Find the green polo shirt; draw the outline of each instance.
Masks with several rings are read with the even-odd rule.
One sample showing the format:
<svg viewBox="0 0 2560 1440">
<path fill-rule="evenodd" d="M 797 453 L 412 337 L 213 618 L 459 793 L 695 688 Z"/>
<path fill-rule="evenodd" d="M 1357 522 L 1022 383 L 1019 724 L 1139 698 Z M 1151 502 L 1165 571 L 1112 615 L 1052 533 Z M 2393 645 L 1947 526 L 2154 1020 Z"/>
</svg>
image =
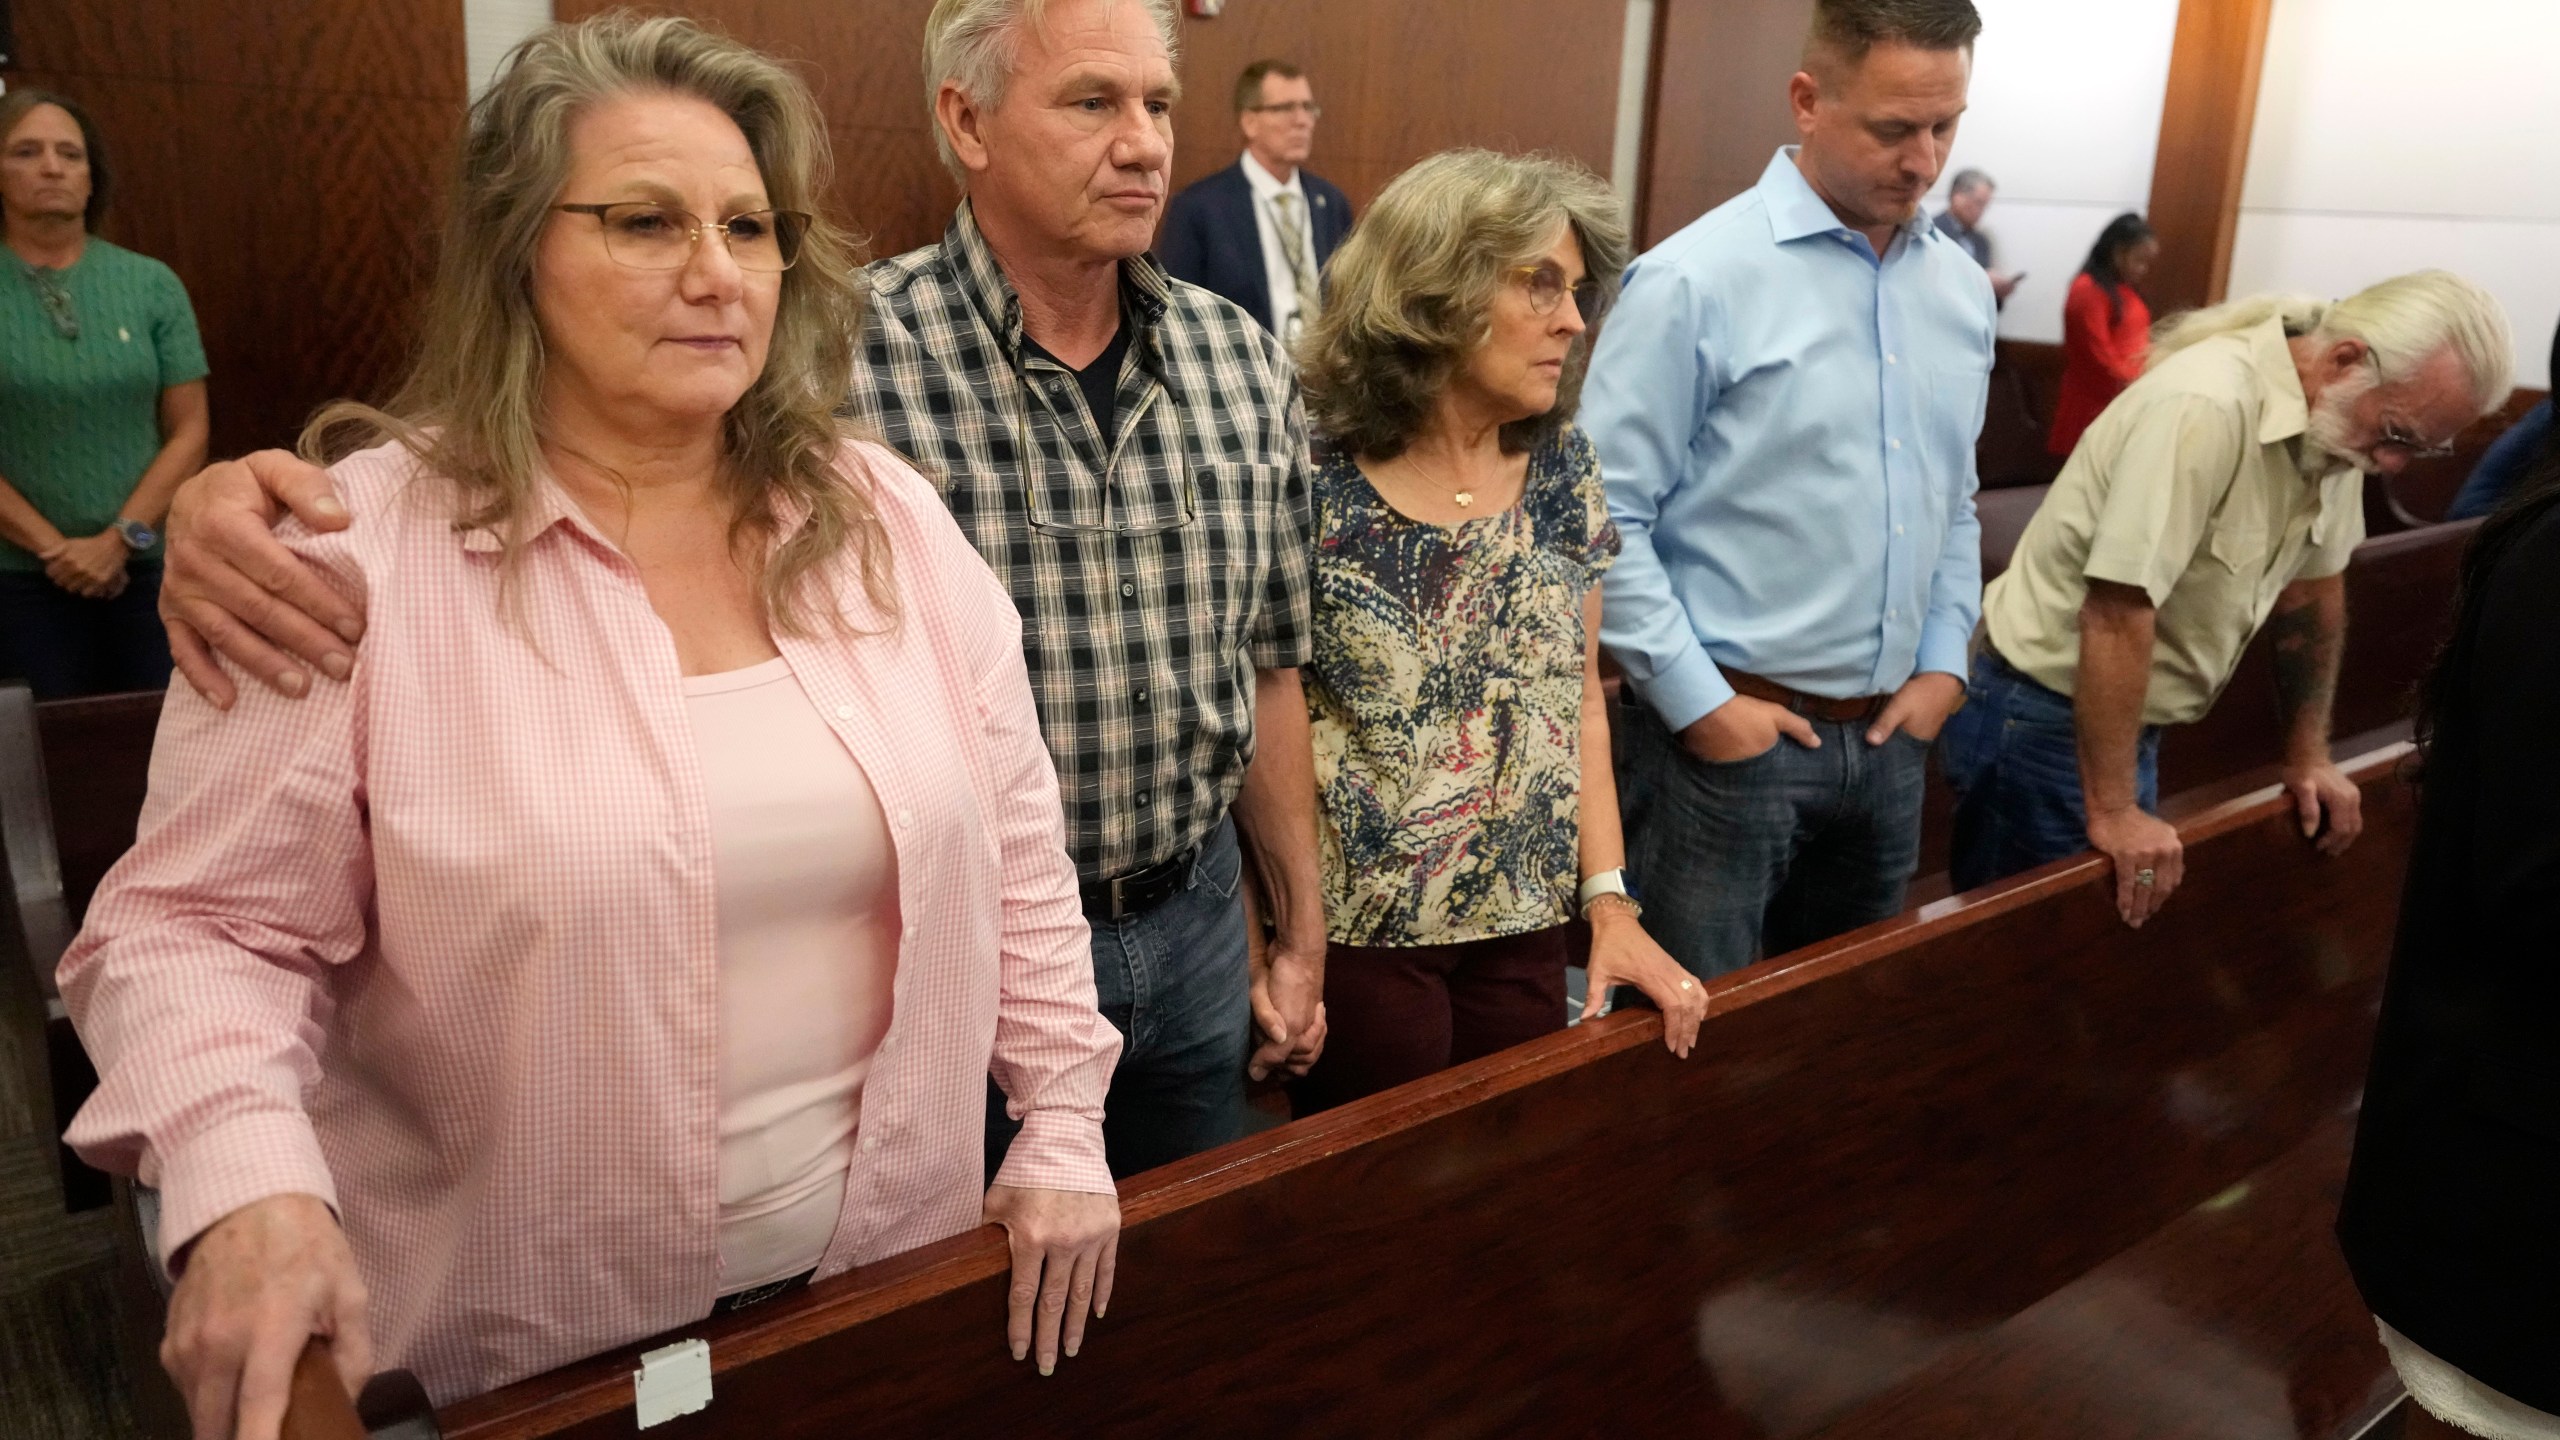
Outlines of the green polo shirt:
<svg viewBox="0 0 2560 1440">
<path fill-rule="evenodd" d="M 92 236 L 75 264 L 58 275 L 80 323 L 78 339 L 62 338 L 36 290 L 12 258 L 0 255 L 0 479 L 4 479 L 65 535 L 77 538 L 100 533 L 112 523 L 162 445 L 158 406 L 165 388 L 205 378 L 208 368 L 191 305 L 181 282 L 166 265 Z M 35 555 L 0 540 L 0 570 L 41 571 Z"/>
</svg>

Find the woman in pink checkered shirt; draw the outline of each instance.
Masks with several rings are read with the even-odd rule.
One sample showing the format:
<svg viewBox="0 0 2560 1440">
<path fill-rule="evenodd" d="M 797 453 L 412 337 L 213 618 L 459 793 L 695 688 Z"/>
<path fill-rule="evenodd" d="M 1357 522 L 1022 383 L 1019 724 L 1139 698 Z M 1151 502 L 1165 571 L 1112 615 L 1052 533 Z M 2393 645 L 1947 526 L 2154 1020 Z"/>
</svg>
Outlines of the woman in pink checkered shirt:
<svg viewBox="0 0 2560 1440">
<path fill-rule="evenodd" d="M 1010 603 L 922 477 L 891 453 L 843 434 L 831 411 L 848 386 L 859 307 L 851 242 L 812 211 L 827 188 L 825 132 L 807 90 L 776 63 L 681 21 L 611 16 L 538 35 L 476 105 L 415 370 L 385 413 L 344 405 L 314 421 L 306 450 L 352 425 L 375 443 L 331 472 L 348 514 L 280 534 L 366 612 L 371 636 L 348 676 L 297 701 L 252 689 L 226 715 L 180 686 L 168 699 L 138 845 L 103 886 L 60 982 L 103 1081 L 69 1135 L 85 1158 L 159 1188 L 161 1249 L 179 1276 L 163 1354 L 203 1437 L 271 1438 L 305 1336 L 328 1335 L 351 1390 L 379 1359 L 415 1370 L 443 1403 L 993 1220 L 1012 1231 L 1017 1280 L 1008 1340 L 1047 1369 L 1107 1304 L 1119 1218 L 1099 1127 L 1118 1037 L 1096 1011 L 1087 935 Z M 993 1072 L 1025 1125 L 991 1191 L 982 1172 L 983 1077 Z"/>
</svg>

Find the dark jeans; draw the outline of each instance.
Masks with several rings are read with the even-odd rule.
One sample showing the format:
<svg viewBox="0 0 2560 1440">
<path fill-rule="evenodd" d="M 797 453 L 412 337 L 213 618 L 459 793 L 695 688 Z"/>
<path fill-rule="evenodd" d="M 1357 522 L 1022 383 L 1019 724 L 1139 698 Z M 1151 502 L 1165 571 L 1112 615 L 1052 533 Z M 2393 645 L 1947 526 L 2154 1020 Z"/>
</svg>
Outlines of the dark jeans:
<svg viewBox="0 0 2560 1440">
<path fill-rule="evenodd" d="M 1966 706 L 1951 719 L 1941 737 L 1941 768 L 1955 796 L 1951 881 L 1962 892 L 2088 849 L 2073 700 L 2022 675 L 1988 650 L 1974 661 Z M 2145 727 L 2138 748 L 2138 800 L 2145 810 L 2157 811 L 2159 728 Z"/>
<path fill-rule="evenodd" d="M 126 588 L 112 600 L 87 599 L 60 588 L 40 572 L 0 571 L 0 678 L 23 677 L 38 700 L 167 688 L 173 663 L 157 610 L 162 568 L 157 562 L 131 562 Z"/>
<path fill-rule="evenodd" d="M 1564 1028 L 1570 927 L 1561 925 L 1527 934 L 1454 944 L 1408 947 L 1329 946 L 1324 977 L 1328 1035 L 1323 1055 L 1305 1078 L 1290 1087 L 1295 1114 L 1313 1114 Z"/>
<path fill-rule="evenodd" d="M 1116 921 L 1094 921 L 1092 940 L 1099 1010 L 1121 1034 L 1123 1045 L 1106 1097 L 1104 1137 L 1110 1170 L 1122 1178 L 1216 1147 L 1245 1134 L 1245 1081 L 1251 1029 L 1247 935 L 1238 889 L 1243 862 L 1231 819 L 1205 837 L 1190 888 L 1148 911 Z M 987 1172 L 991 1182 L 1020 1125 L 1005 1112 L 1005 1096 L 990 1082 L 987 1123 Z"/>
<path fill-rule="evenodd" d="M 1763 755 L 1731 763 L 1709 763 L 1689 753 L 1649 706 L 1633 705 L 1621 791 L 1628 858 L 1652 937 L 1694 974 L 1706 979 L 1899 914 L 1917 863 L 1928 746 L 1899 732 L 1879 748 L 1865 742 L 1866 724 L 1811 721 L 1823 744 L 1811 751 L 1785 738 Z"/>
</svg>

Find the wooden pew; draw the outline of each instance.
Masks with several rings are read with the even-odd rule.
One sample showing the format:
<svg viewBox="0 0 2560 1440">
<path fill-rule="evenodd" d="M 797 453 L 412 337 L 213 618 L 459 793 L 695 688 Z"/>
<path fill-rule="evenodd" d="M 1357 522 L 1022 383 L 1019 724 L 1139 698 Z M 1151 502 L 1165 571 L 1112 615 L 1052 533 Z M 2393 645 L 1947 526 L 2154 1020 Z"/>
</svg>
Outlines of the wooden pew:
<svg viewBox="0 0 2560 1440">
<path fill-rule="evenodd" d="M 2343 1120 L 2357 1097 L 2414 815 L 2400 747 L 2361 761 L 2370 832 L 2343 860 L 2314 857 L 2272 791 L 2234 800 L 2185 825 L 2191 878 L 2160 919 L 2136 933 L 2115 920 L 2104 865 L 2072 860 L 1719 980 L 1695 1060 L 1669 1059 L 1652 1014 L 1619 1014 L 1135 1179 L 1125 1186 L 1120 1294 L 1078 1358 L 1043 1380 L 1000 1346 L 1006 1249 L 991 1230 L 957 1237 L 758 1307 L 442 1410 L 449 1440 L 628 1436 L 635 1355 L 680 1336 L 708 1339 L 718 1380 L 710 1409 L 650 1433 L 667 1436 L 1246 1435 L 2164 1436 L 2209 1433 L 2176 1418 L 2214 1409 L 2216 1437 L 2352 1435 L 2398 1397 L 2325 1233 Z M 2107 1327 L 2134 1321 L 2183 1345 L 2120 1350 L 2096 1400 L 2069 1368 Z M 2101 1401 L 2118 1412 L 2110 1428 L 2081 1429 Z"/>
</svg>

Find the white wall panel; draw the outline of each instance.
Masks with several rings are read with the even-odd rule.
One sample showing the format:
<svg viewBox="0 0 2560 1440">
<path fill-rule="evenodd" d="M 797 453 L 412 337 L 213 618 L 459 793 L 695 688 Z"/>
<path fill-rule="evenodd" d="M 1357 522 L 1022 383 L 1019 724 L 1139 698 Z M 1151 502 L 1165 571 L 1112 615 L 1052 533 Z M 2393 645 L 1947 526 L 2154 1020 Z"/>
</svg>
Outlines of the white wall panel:
<svg viewBox="0 0 2560 1440">
<path fill-rule="evenodd" d="M 2102 6 L 2074 0 L 1975 0 L 1985 23 L 1966 117 L 1948 170 L 1977 167 L 1993 175 L 2001 187 L 1985 226 L 1996 242 L 2000 268 L 2030 275 L 2003 311 L 2002 333 L 2016 339 L 2060 341 L 2062 304 L 2069 285 L 2103 226 L 2118 213 L 2147 208 L 2178 7 L 2177 0 L 2123 0 Z M 1944 179 L 1929 209 L 1944 208 Z"/>
<path fill-rule="evenodd" d="M 2501 297 L 2516 328 L 2520 384 L 2547 387 L 2550 339 L 2560 308 L 2560 168 L 2549 163 L 2550 140 L 2560 133 L 2560 87 L 2549 79 L 2548 57 L 2560 48 L 2560 4 L 2541 0 L 2276 0 L 2232 274 L 2234 295 L 2278 289 L 2336 296 L 2394 274 L 2436 265 L 2464 273 Z"/>
</svg>

